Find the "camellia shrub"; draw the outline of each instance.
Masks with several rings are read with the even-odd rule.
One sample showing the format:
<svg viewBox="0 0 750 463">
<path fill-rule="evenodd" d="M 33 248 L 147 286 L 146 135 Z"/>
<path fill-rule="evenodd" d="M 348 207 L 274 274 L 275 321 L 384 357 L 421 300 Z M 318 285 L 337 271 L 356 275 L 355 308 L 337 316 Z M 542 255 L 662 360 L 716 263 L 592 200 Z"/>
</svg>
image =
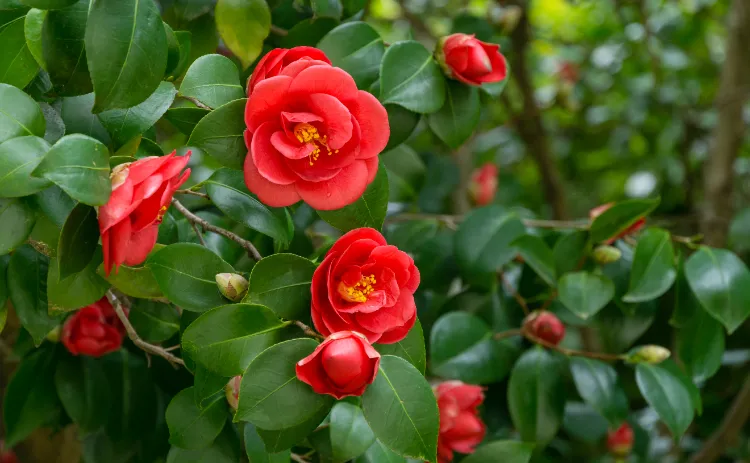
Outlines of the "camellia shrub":
<svg viewBox="0 0 750 463">
<path fill-rule="evenodd" d="M 515 97 L 509 58 L 520 51 L 497 45 L 520 18 L 510 7 L 503 21 L 464 21 L 428 46 L 417 40 L 389 41 L 367 20 L 370 1 L 230 0 L 2 0 L 0 14 L 0 331 L 7 324 L 2 358 L 15 362 L 3 399 L 0 462 L 14 462 L 40 428 L 54 435 L 72 429 L 84 463 L 407 462 L 652 461 L 648 441 L 657 433 L 640 419 L 645 408 L 668 440 L 679 441 L 703 410 L 701 388 L 721 367 L 725 339 L 750 316 L 749 271 L 735 253 L 702 245 L 699 238 L 675 235 L 647 217 L 661 205 L 658 196 L 602 204 L 581 220 L 543 220 L 529 209 L 498 202 L 499 166 L 485 157 L 472 157 L 469 146 L 491 103 Z M 665 312 L 676 328 L 656 339 L 643 335 Z M 567 85 L 575 85 L 580 71 L 570 64 L 559 73 Z"/>
</svg>

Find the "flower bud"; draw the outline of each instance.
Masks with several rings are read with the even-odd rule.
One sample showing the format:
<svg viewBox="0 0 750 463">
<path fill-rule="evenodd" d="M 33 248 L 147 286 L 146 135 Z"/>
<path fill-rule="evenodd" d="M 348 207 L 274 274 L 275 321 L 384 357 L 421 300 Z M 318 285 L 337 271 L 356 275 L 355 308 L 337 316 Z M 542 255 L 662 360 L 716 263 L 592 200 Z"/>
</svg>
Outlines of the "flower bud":
<svg viewBox="0 0 750 463">
<path fill-rule="evenodd" d="M 469 193 L 474 203 L 480 206 L 490 204 L 494 199 L 498 185 L 498 169 L 496 165 L 492 163 L 487 163 L 473 172 L 469 186 Z"/>
<path fill-rule="evenodd" d="M 499 45 L 480 41 L 473 36 L 461 33 L 456 33 L 442 38 L 438 42 L 435 53 L 436 59 L 448 77 L 462 82 L 468 85 L 480 86 L 484 83 L 498 82 L 504 80 L 507 75 L 507 64 L 504 57 L 499 51 Z"/>
<path fill-rule="evenodd" d="M 622 252 L 617 248 L 612 246 L 606 245 L 600 245 L 594 249 L 592 254 L 595 261 L 599 264 L 604 265 L 618 261 L 622 257 Z"/>
<path fill-rule="evenodd" d="M 240 387 L 242 376 L 238 376 L 240 375 L 234 377 L 226 384 L 225 389 L 225 393 L 227 401 L 232 410 L 236 411 L 238 407 L 238 403 L 239 397 Z"/>
<path fill-rule="evenodd" d="M 633 446 L 634 436 L 633 430 L 629 424 L 625 421 L 618 429 L 609 431 L 607 438 L 607 447 L 609 452 L 615 457 L 624 458 L 630 454 Z"/>
<path fill-rule="evenodd" d="M 228 273 L 221 273 L 216 275 L 215 279 L 219 289 L 220 293 L 228 299 L 234 302 L 238 302 L 241 301 L 248 289 L 248 281 L 242 276 L 238 274 Z"/>
<path fill-rule="evenodd" d="M 637 363 L 658 364 L 669 358 L 671 354 L 669 350 L 661 346 L 653 345 L 647 345 L 634 348 L 627 355 L 626 361 L 630 363 Z"/>
<path fill-rule="evenodd" d="M 60 338 L 62 327 L 59 325 L 54 328 L 46 335 L 46 339 L 51 342 L 56 343 L 60 341 Z"/>
<path fill-rule="evenodd" d="M 565 337 L 565 327 L 558 317 L 552 313 L 547 311 L 537 311 L 531 313 L 524 321 L 524 327 L 530 334 L 551 344 L 556 345 Z"/>
</svg>

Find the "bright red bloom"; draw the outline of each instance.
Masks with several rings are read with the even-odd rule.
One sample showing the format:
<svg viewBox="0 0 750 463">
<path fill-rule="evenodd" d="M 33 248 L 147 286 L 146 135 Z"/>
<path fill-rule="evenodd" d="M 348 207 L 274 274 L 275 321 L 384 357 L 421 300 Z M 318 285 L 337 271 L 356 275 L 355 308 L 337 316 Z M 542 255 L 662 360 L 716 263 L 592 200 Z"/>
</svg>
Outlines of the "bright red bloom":
<svg viewBox="0 0 750 463">
<path fill-rule="evenodd" d="M 279 75 L 286 67 L 295 62 L 300 60 L 304 61 L 309 60 L 322 62 L 330 65 L 331 63 L 323 51 L 316 48 L 305 46 L 300 46 L 289 49 L 278 48 L 272 50 L 260 59 L 248 81 L 247 88 L 248 96 L 251 94 L 254 88 L 261 80 Z"/>
<path fill-rule="evenodd" d="M 457 33 L 442 38 L 438 44 L 437 58 L 448 76 L 470 85 L 478 86 L 484 83 L 498 82 L 504 80 L 507 74 L 507 64 L 505 58 L 499 51 L 499 45 L 482 42 L 471 35 Z"/>
<path fill-rule="evenodd" d="M 99 357 L 119 349 L 125 335 L 125 329 L 107 298 L 104 297 L 95 303 L 81 309 L 68 318 L 63 326 L 61 340 L 64 346 L 74 355 L 82 354 L 95 357 Z"/>
<path fill-rule="evenodd" d="M 379 232 L 371 228 L 360 228 L 351 231 L 340 238 L 328 252 L 320 266 L 315 270 L 312 281 L 312 319 L 317 330 L 326 336 L 339 331 L 356 331 L 365 335 L 369 341 L 387 344 L 401 341 L 416 322 L 416 307 L 413 295 L 420 282 L 420 275 L 412 258 L 394 246 L 389 246 Z"/>
<path fill-rule="evenodd" d="M 555 345 L 559 344 L 565 336 L 565 326 L 554 313 L 546 311 L 531 313 L 524 322 L 525 328 L 533 335 L 551 344 Z"/>
<path fill-rule="evenodd" d="M 184 156 L 176 156 L 174 152 L 169 155 L 143 158 L 131 163 L 120 164 L 113 169 L 110 176 L 112 181 L 112 193 L 108 202 L 99 208 L 99 225 L 102 241 L 104 268 L 107 275 L 121 264 L 136 265 L 143 262 L 156 243 L 159 223 L 170 204 L 174 193 L 189 177 L 190 169 L 180 173 L 189 161 L 190 151 Z"/>
<path fill-rule="evenodd" d="M 626 421 L 616 430 L 609 430 L 607 438 L 607 447 L 610 453 L 618 457 L 624 457 L 630 454 L 633 446 L 634 438 L 634 433 L 632 428 Z"/>
<path fill-rule="evenodd" d="M 465 454 L 470 454 L 474 452 L 475 448 L 484 438 L 486 431 L 485 425 L 479 416 L 478 407 L 484 400 L 483 387 L 465 384 L 460 381 L 448 381 L 439 384 L 433 388 L 436 396 L 439 409 L 440 423 L 438 442 L 438 463 L 450 463 L 453 459 L 453 451 Z"/>
<path fill-rule="evenodd" d="M 619 234 L 605 241 L 606 244 L 610 244 L 619 239 L 628 235 L 635 233 L 640 230 L 644 226 L 646 221 L 645 217 L 639 219 L 629 227 L 625 230 Z M 589 216 L 592 221 L 614 205 L 614 203 L 606 203 L 590 210 Z"/>
<path fill-rule="evenodd" d="M 496 165 L 492 163 L 487 163 L 473 172 L 469 188 L 470 195 L 475 203 L 480 206 L 490 204 L 494 199 L 498 185 L 498 170 Z"/>
<path fill-rule="evenodd" d="M 386 146 L 390 133 L 386 110 L 376 98 L 367 92 L 358 90 L 352 77 L 344 71 L 319 60 L 305 59 L 295 61 L 284 67 L 277 76 L 265 78 L 257 83 L 249 97 L 245 112 L 245 142 L 249 151 L 244 164 L 245 181 L 249 190 L 256 194 L 264 204 L 275 207 L 287 206 L 302 200 L 317 210 L 332 210 L 341 208 L 356 201 L 375 177 L 378 167 L 378 155 Z"/>
<path fill-rule="evenodd" d="M 359 333 L 348 331 L 341 331 L 332 334 L 315 349 L 313 353 L 298 362 L 296 366 L 296 372 L 298 379 L 310 385 L 317 394 L 328 394 L 340 399 L 349 396 L 361 396 L 368 385 L 372 383 L 376 377 L 380 361 L 380 355 L 370 344 L 366 337 Z"/>
</svg>

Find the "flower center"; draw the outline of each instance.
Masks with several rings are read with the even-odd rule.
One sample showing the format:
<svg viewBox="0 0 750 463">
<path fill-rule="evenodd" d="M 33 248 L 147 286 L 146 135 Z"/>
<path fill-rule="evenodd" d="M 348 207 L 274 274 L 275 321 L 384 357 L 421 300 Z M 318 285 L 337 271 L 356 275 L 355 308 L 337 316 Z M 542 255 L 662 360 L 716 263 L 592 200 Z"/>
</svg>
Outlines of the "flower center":
<svg viewBox="0 0 750 463">
<path fill-rule="evenodd" d="M 340 152 L 337 150 L 333 150 L 328 146 L 327 135 L 323 135 L 321 136 L 316 127 L 308 123 L 298 123 L 294 128 L 294 135 L 300 143 L 312 143 L 314 146 L 314 150 L 309 154 L 310 166 L 319 158 L 321 151 L 321 146 L 325 148 L 329 155 Z"/>
<path fill-rule="evenodd" d="M 168 208 L 166 207 L 168 206 L 162 206 L 158 212 L 157 217 L 155 223 L 160 225 L 166 212 Z"/>
<path fill-rule="evenodd" d="M 342 282 L 339 283 L 338 290 L 343 299 L 349 302 L 355 302 L 362 303 L 367 301 L 369 295 L 375 290 L 374 285 L 378 282 L 372 274 L 368 276 L 364 276 L 353 286 L 348 286 Z"/>
</svg>

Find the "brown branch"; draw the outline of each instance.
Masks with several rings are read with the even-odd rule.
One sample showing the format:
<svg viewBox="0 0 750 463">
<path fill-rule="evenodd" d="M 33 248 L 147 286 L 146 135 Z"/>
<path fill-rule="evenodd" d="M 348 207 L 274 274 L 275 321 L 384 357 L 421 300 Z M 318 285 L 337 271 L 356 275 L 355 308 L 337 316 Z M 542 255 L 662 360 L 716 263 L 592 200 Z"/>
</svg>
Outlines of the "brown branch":
<svg viewBox="0 0 750 463">
<path fill-rule="evenodd" d="M 280 36 L 287 36 L 289 32 L 285 29 L 278 26 L 272 24 L 270 27 L 270 31 L 274 34 Z"/>
<path fill-rule="evenodd" d="M 195 222 L 190 222 L 192 227 L 198 238 L 202 246 L 206 247 L 207 245 L 202 234 L 197 225 Z"/>
<path fill-rule="evenodd" d="M 188 221 L 198 224 L 206 231 L 211 231 L 227 238 L 237 243 L 245 249 L 250 257 L 257 261 L 261 260 L 262 257 L 255 246 L 249 241 L 244 239 L 232 232 L 217 226 L 211 224 L 193 213 L 189 210 L 176 199 L 172 199 L 172 205 L 185 216 Z"/>
<path fill-rule="evenodd" d="M 298 463 L 309 463 L 308 460 L 307 460 L 301 456 L 295 453 L 291 453 L 290 456 L 290 458 L 294 461 Z"/>
<path fill-rule="evenodd" d="M 196 106 L 199 108 L 204 109 L 211 111 L 214 109 L 207 105 L 206 105 L 196 98 L 194 97 L 181 94 L 178 94 L 177 97 L 180 98 L 184 99 L 191 102 Z"/>
<path fill-rule="evenodd" d="M 522 333 L 529 341 L 538 344 L 567 356 L 572 356 L 583 357 L 605 361 L 612 362 L 623 360 L 627 357 L 622 354 L 612 354 L 584 351 L 564 348 L 537 337 L 531 333 L 524 329 L 522 329 Z"/>
<path fill-rule="evenodd" d="M 512 286 L 507 280 L 504 273 L 501 270 L 498 274 L 506 290 L 515 300 L 522 309 L 525 315 L 529 315 L 530 311 L 527 304 L 525 300 Z"/>
<path fill-rule="evenodd" d="M 493 337 L 496 340 L 500 340 L 512 337 L 519 336 L 523 336 L 523 333 L 521 329 L 511 329 L 513 330 L 509 330 L 502 332 L 495 333 Z"/>
<path fill-rule="evenodd" d="M 175 194 L 191 195 L 200 197 L 207 200 L 211 200 L 207 194 L 201 192 L 195 191 L 188 189 L 181 189 L 175 191 Z"/>
<path fill-rule="evenodd" d="M 320 339 L 324 340 L 326 338 L 316 332 L 311 328 L 302 322 L 300 321 L 293 321 L 292 323 L 294 324 L 302 330 L 306 335 Z"/>
</svg>

